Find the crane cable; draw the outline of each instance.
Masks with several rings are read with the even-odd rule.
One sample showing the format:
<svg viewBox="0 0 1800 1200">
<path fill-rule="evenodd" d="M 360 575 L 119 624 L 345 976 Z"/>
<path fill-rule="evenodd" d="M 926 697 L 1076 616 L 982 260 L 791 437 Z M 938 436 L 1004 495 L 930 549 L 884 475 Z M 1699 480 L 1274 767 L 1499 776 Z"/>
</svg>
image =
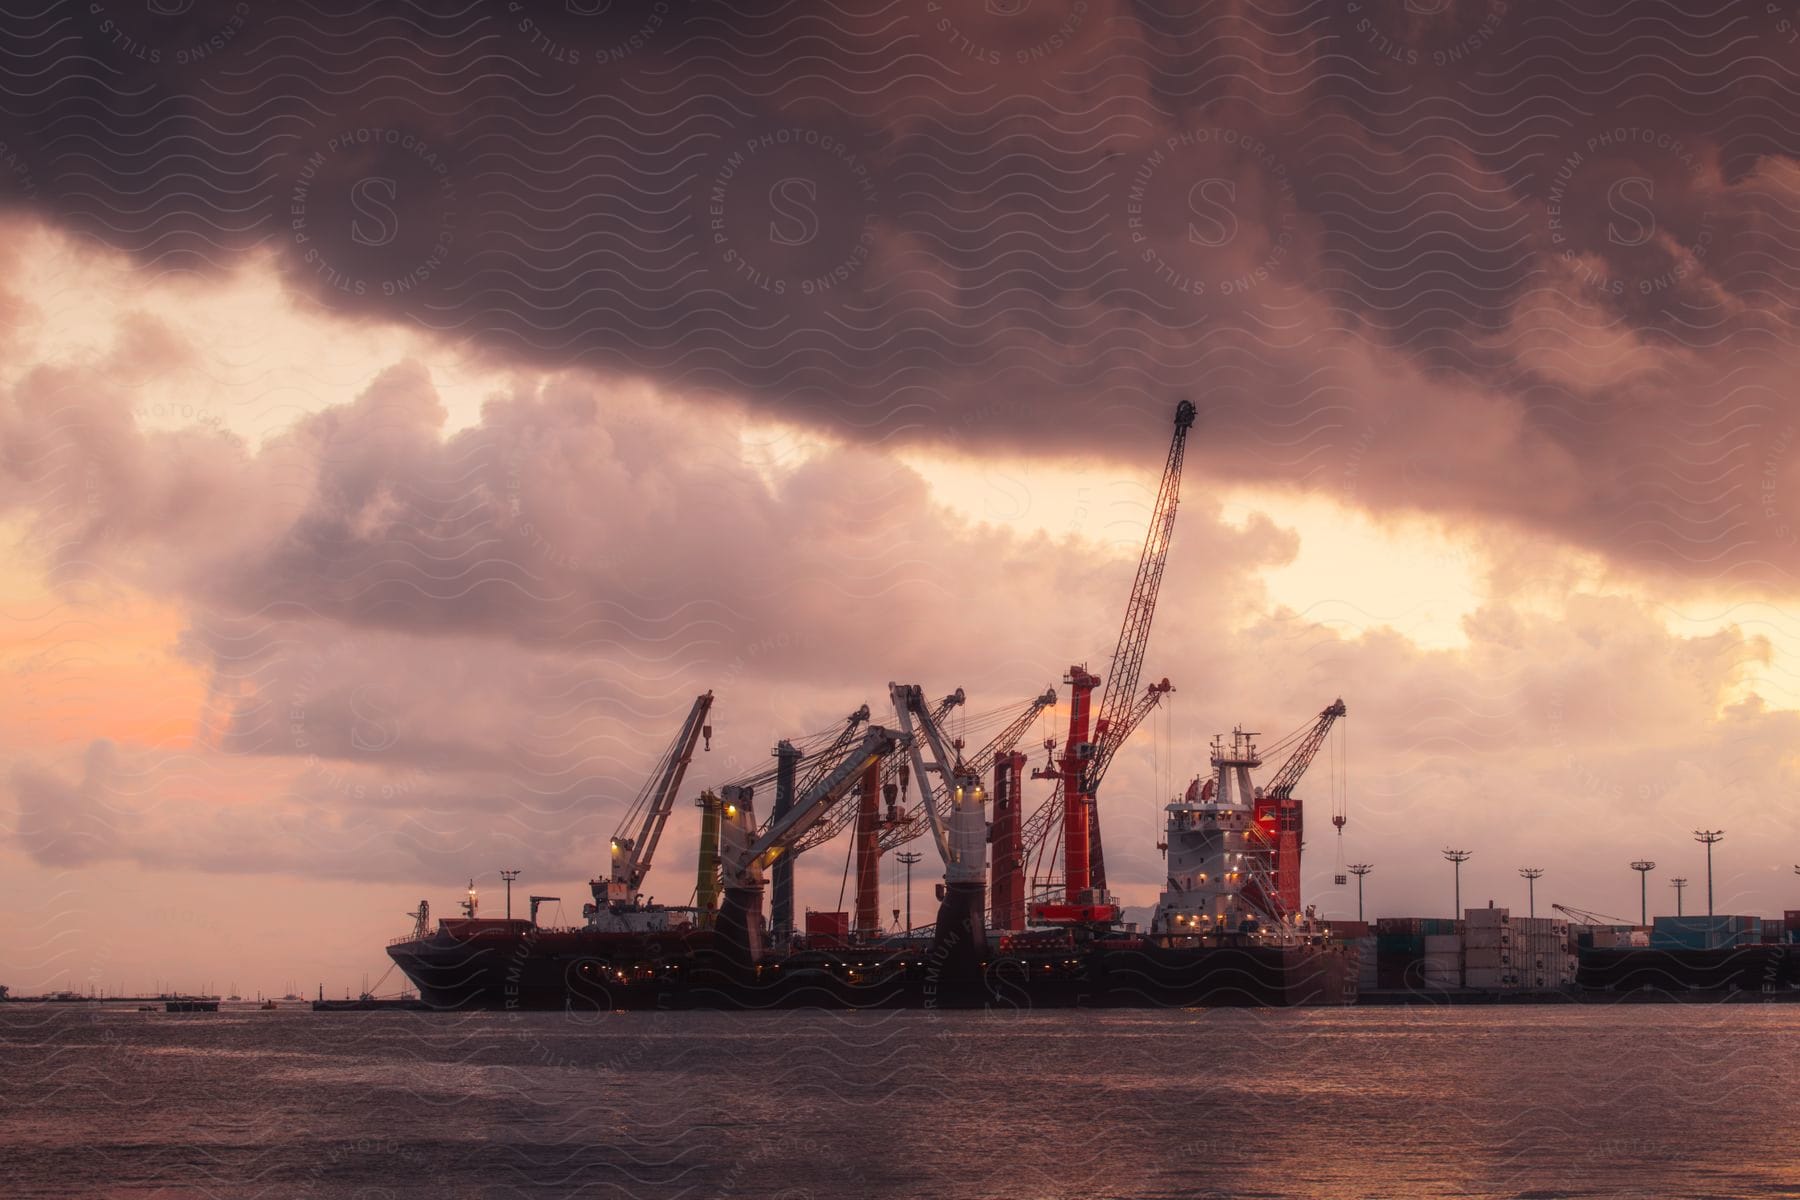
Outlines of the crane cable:
<svg viewBox="0 0 1800 1200">
<path fill-rule="evenodd" d="M 847 839 L 848 844 L 838 900 L 838 911 L 844 911 L 843 907 L 848 878 L 857 844 L 857 838 L 853 836 Z"/>
</svg>

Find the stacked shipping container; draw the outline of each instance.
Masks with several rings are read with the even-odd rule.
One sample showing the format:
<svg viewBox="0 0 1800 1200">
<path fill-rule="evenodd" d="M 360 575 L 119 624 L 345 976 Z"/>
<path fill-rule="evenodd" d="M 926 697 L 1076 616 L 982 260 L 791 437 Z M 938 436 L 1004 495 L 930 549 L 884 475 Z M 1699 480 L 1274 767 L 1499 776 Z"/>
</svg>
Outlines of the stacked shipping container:
<svg viewBox="0 0 1800 1200">
<path fill-rule="evenodd" d="M 1717 949 L 1762 943 L 1762 920 L 1758 917 L 1735 915 L 1702 916 L 1659 916 L 1655 918 L 1650 943 L 1654 949 Z"/>
</svg>

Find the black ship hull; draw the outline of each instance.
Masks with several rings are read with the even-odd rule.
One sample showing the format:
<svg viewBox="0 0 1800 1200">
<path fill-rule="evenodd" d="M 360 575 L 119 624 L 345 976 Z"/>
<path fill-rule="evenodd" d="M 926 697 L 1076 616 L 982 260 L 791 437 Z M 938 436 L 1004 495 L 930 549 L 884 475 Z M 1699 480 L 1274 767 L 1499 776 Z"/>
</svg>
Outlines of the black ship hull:
<svg viewBox="0 0 1800 1200">
<path fill-rule="evenodd" d="M 1672 949 L 1633 947 L 1581 949 L 1578 960 L 1577 985 L 1593 999 L 1644 999 L 1701 1001 L 1786 999 L 1800 1001 L 1800 946 L 1781 944 L 1756 944 L 1713 949 Z"/>
<path fill-rule="evenodd" d="M 1160 947 L 1124 940 L 1043 946 L 968 959 L 932 942 L 892 940 L 863 947 L 805 948 L 765 957 L 753 966 L 712 933 L 625 934 L 536 930 L 515 921 L 514 926 L 438 933 L 390 944 L 389 953 L 431 1009 L 626 1010 L 849 1008 L 1111 1008 L 1332 1005 L 1356 1001 L 1357 953 L 1343 945 Z"/>
</svg>

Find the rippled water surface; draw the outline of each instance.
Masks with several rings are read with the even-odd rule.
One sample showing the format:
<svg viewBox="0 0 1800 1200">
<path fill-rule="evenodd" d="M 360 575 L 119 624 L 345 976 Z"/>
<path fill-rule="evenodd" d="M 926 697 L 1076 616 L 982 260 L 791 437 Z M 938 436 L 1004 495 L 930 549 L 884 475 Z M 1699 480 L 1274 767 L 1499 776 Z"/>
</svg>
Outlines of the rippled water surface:
<svg viewBox="0 0 1800 1200">
<path fill-rule="evenodd" d="M 1800 1197 L 1800 1007 L 1587 1007 L 1013 1014 L 631 1014 L 574 1019 L 554 1015 L 261 1012 L 177 1015 L 68 1006 L 0 1005 L 0 1195 L 199 1197 L 935 1197 Z"/>
</svg>

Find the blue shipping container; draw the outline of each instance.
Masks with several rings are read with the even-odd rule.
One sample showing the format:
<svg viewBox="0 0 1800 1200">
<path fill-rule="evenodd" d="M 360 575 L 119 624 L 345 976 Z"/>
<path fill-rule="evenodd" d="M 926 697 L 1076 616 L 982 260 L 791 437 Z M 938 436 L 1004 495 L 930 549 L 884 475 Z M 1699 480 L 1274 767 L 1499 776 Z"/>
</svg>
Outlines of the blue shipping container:
<svg viewBox="0 0 1800 1200">
<path fill-rule="evenodd" d="M 1717 915 L 1710 917 L 1700 916 L 1659 916 L 1655 918 L 1650 941 L 1653 949 L 1714 949 L 1756 944 L 1761 942 L 1761 918 L 1732 915 Z"/>
</svg>

